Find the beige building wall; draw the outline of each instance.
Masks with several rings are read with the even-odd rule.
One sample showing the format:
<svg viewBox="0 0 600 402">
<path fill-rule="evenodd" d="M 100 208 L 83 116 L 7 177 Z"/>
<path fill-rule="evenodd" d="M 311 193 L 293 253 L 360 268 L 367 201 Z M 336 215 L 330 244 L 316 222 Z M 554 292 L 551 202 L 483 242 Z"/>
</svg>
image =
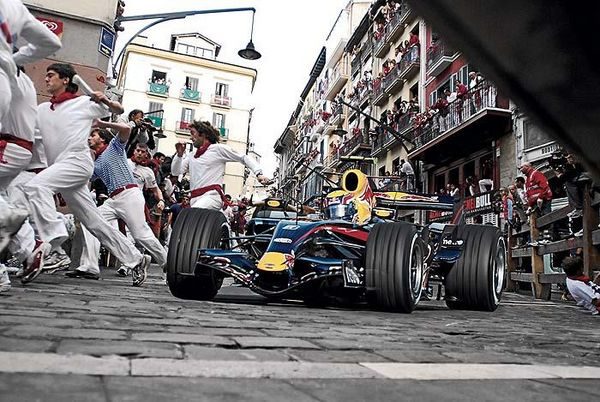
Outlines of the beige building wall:
<svg viewBox="0 0 600 402">
<path fill-rule="evenodd" d="M 175 144 L 181 140 L 190 144 L 189 133 L 180 129 L 183 108 L 193 110 L 194 120 L 209 121 L 212 125 L 214 112 L 225 115 L 225 128 L 229 131 L 224 142 L 239 153 L 245 154 L 247 147 L 249 116 L 251 107 L 251 98 L 257 70 L 239 66 L 134 44 L 127 47 L 117 87 L 123 91 L 123 105 L 127 113 L 133 109 L 149 110 L 150 102 L 161 103 L 164 110 L 162 125 L 166 138 L 158 139 L 157 150 L 167 155 L 173 155 L 175 151 Z M 235 196 L 243 193 L 244 165 L 237 163 L 228 163 L 224 179 L 225 191 Z M 163 96 L 148 93 L 149 81 L 152 77 L 154 70 L 167 73 L 168 93 Z M 228 95 L 231 99 L 231 108 L 220 107 L 210 104 L 218 82 L 229 85 Z M 199 101 L 194 102 L 181 99 L 181 92 L 185 84 L 186 77 L 198 78 Z"/>
</svg>

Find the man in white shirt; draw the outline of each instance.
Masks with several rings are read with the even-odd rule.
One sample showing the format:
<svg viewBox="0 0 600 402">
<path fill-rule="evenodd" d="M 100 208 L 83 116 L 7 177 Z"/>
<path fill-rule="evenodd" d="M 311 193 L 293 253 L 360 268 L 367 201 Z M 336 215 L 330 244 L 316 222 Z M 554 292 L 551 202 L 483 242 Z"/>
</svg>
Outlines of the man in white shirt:
<svg viewBox="0 0 600 402">
<path fill-rule="evenodd" d="M 414 170 L 412 166 L 409 162 L 402 159 L 401 162 L 400 160 L 401 166 L 400 171 L 402 175 L 405 175 L 406 179 L 406 190 L 411 191 L 415 190 L 415 177 Z"/>
<path fill-rule="evenodd" d="M 33 130 L 37 103 L 35 90 L 32 81 L 16 67 L 44 58 L 60 49 L 61 43 L 57 36 L 30 14 L 20 0 L 1 0 L 0 5 L 0 154 L 0 190 L 4 190 L 20 171 L 26 168 L 30 160 L 34 134 Z M 11 206 L 0 198 L 0 252 L 7 245 L 11 237 L 19 228 L 26 217 L 26 211 Z M 26 43 L 13 53 L 17 40 L 24 41 Z"/>
<path fill-rule="evenodd" d="M 583 275 L 583 260 L 579 257 L 567 257 L 563 260 L 562 267 L 567 277 L 566 282 L 569 292 L 576 302 L 578 306 L 582 307 L 593 315 L 600 315 L 600 286 L 592 281 L 592 279 Z"/>
<path fill-rule="evenodd" d="M 45 80 L 48 92 L 52 95 L 50 102 L 39 104 L 37 124 L 45 147 L 48 167 L 25 185 L 33 218 L 44 247 L 40 246 L 39 255 L 41 259 L 52 249 L 56 249 L 67 239 L 68 235 L 63 220 L 57 219 L 53 195 L 60 192 L 76 218 L 95 236 L 125 265 L 137 271 L 145 272 L 150 263 L 150 257 L 142 255 L 126 237 L 106 222 L 98 211 L 87 186 L 94 169 L 94 165 L 88 145 L 88 139 L 93 119 L 107 116 L 111 112 L 122 113 L 124 108 L 117 102 L 111 101 L 101 92 L 95 92 L 89 96 L 77 96 L 78 87 L 71 81 L 76 72 L 70 64 L 56 63 L 48 66 Z M 27 267 L 21 281 L 26 283 L 34 279 L 42 269 L 43 263 L 37 266 L 33 263 Z"/>
<path fill-rule="evenodd" d="M 259 182 L 264 185 L 268 184 L 270 180 L 262 174 L 262 170 L 256 161 L 247 155 L 237 153 L 228 146 L 223 144 L 219 144 L 220 133 L 208 122 L 195 121 L 189 125 L 192 143 L 196 149 L 195 153 L 184 155 L 184 147 L 176 146 L 177 152 L 173 159 L 171 167 L 172 174 L 179 175 L 190 173 L 191 208 L 202 208 L 220 210 L 226 202 L 225 195 L 222 188 L 226 162 L 240 162 L 250 169 L 256 176 Z"/>
</svg>

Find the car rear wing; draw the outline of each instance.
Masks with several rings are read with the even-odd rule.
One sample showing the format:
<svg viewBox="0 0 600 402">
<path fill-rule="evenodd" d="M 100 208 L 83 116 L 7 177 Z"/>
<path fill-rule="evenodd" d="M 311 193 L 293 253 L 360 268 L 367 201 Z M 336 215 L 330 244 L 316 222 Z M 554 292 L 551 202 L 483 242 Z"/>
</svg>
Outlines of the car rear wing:
<svg viewBox="0 0 600 402">
<path fill-rule="evenodd" d="M 416 193 L 403 191 L 391 191 L 387 192 L 375 192 L 377 207 L 398 209 L 397 208 L 407 209 L 430 210 L 453 211 L 455 206 L 453 197 L 445 195 L 429 194 Z"/>
</svg>

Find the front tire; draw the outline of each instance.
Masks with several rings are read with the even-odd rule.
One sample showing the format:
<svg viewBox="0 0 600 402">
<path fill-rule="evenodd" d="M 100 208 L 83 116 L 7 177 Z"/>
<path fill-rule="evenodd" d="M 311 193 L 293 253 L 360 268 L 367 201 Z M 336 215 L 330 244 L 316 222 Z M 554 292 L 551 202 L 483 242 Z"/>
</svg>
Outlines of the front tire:
<svg viewBox="0 0 600 402">
<path fill-rule="evenodd" d="M 411 313 L 418 302 L 421 294 L 423 281 L 425 249 L 415 226 L 407 223 L 397 222 L 375 225 L 368 237 L 366 249 L 366 280 L 367 290 L 372 293 L 374 303 L 382 309 L 405 313 Z"/>
<path fill-rule="evenodd" d="M 507 271 L 506 250 L 506 244 L 499 229 L 489 225 L 466 225 L 457 227 L 457 238 L 464 240 L 463 250 L 459 259 L 446 277 L 445 282 L 446 305 L 452 309 L 464 309 L 486 311 L 495 311 L 499 304 L 504 284 L 505 275 Z"/>
<path fill-rule="evenodd" d="M 208 269 L 200 273 L 196 273 L 196 265 L 199 249 L 221 248 L 223 244 L 223 239 L 229 236 L 225 216 L 219 211 L 195 208 L 188 208 L 180 212 L 174 225 L 170 240 L 167 261 L 167 283 L 172 294 L 176 297 L 184 299 L 201 300 L 211 300 L 216 296 L 223 282 L 223 275 L 217 271 Z"/>
</svg>

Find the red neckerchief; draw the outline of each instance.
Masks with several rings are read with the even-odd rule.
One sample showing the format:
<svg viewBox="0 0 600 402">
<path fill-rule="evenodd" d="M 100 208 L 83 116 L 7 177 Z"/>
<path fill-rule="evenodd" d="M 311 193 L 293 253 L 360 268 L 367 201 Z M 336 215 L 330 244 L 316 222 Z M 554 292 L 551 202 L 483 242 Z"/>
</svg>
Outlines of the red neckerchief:
<svg viewBox="0 0 600 402">
<path fill-rule="evenodd" d="M 146 167 L 153 165 L 154 164 L 150 161 L 139 161 L 134 157 L 136 156 L 131 156 L 130 160 L 135 164 L 138 165 Z"/>
<path fill-rule="evenodd" d="M 99 158 L 102 153 L 106 150 L 108 146 L 107 144 L 104 144 L 98 148 L 94 150 L 96 158 L 96 159 Z"/>
<path fill-rule="evenodd" d="M 211 143 L 205 140 L 204 144 L 201 147 L 197 148 L 194 158 L 197 158 L 204 154 L 211 144 Z"/>
<path fill-rule="evenodd" d="M 50 105 L 51 110 L 55 110 L 55 105 L 63 102 L 69 100 L 76 98 L 79 95 L 69 92 L 64 91 L 66 92 L 63 92 L 57 96 L 53 96 L 50 100 L 51 106 Z"/>
<path fill-rule="evenodd" d="M 591 278 L 587 276 L 583 275 L 578 275 L 580 276 L 569 276 L 569 279 L 580 281 L 586 283 L 587 283 L 591 282 Z"/>
</svg>

